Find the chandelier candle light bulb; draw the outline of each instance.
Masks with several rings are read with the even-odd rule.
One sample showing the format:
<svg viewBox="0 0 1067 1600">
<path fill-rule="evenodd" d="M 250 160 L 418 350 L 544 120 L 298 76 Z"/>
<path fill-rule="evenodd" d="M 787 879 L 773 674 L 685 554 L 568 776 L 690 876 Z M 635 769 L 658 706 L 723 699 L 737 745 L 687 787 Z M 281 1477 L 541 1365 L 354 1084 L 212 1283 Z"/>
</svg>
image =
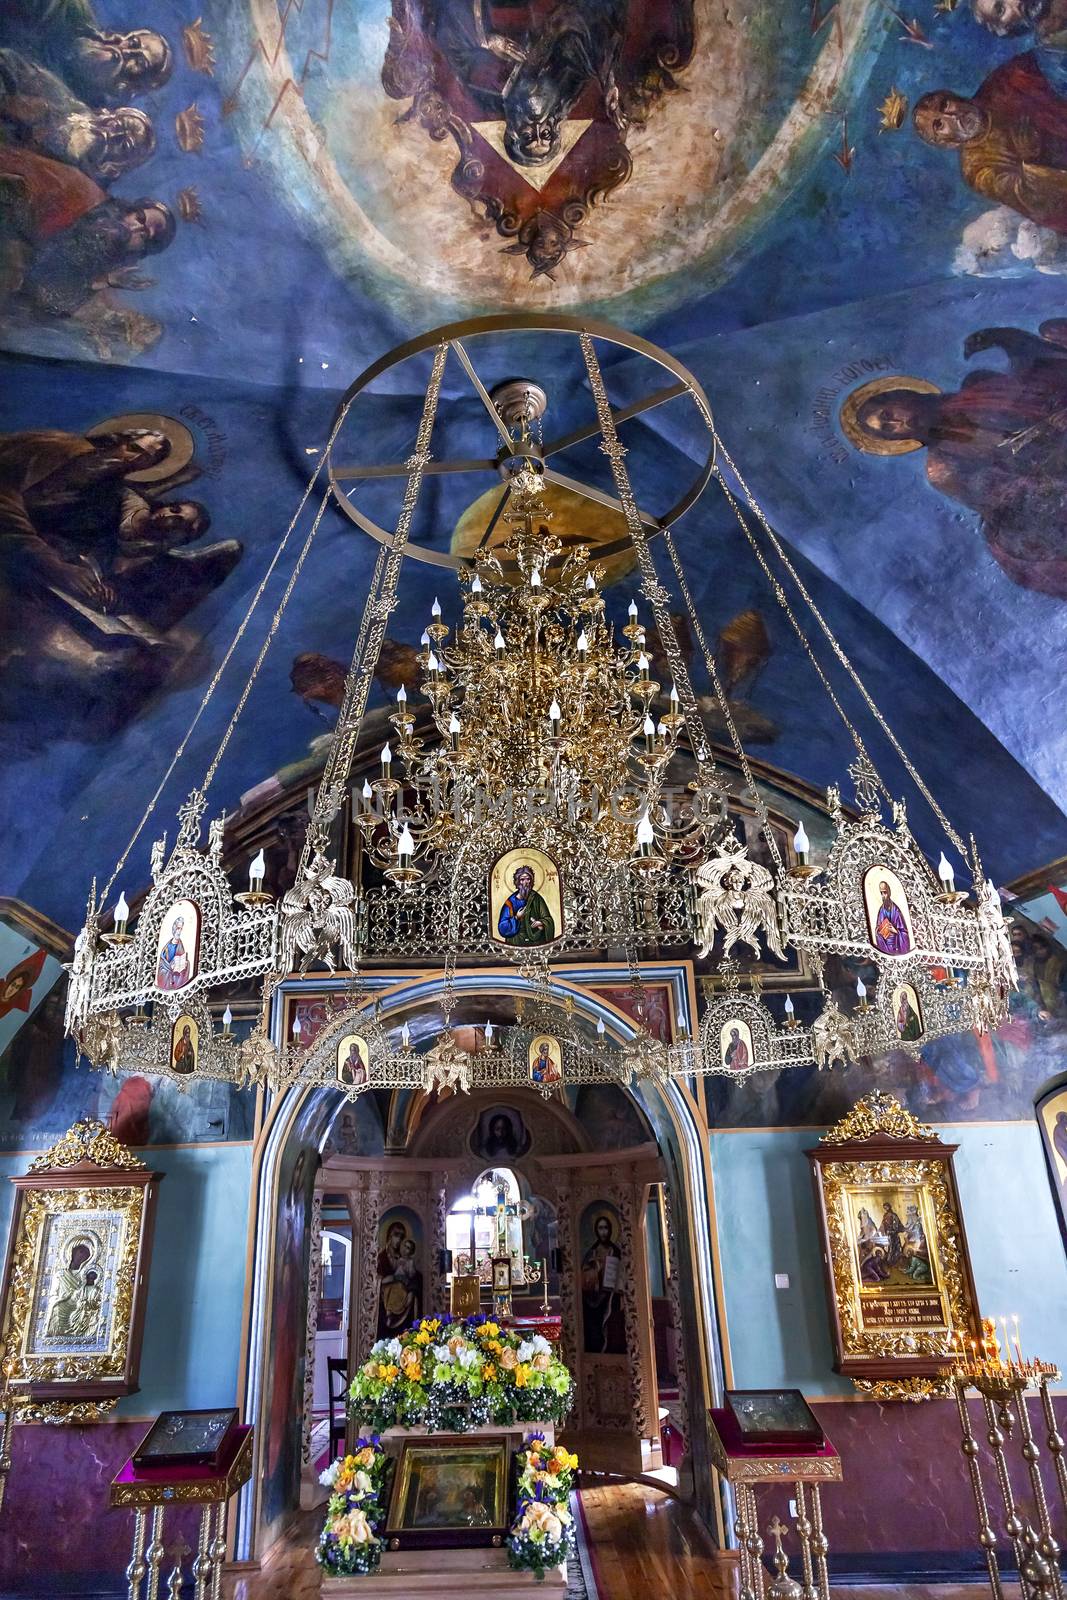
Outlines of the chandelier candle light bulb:
<svg viewBox="0 0 1067 1600">
<path fill-rule="evenodd" d="M 126 934 L 129 917 L 129 906 L 123 891 L 120 891 L 119 897 L 116 903 L 114 915 L 115 932 L 120 935 Z"/>
<path fill-rule="evenodd" d="M 858 1011 L 865 1013 L 871 1009 L 867 1000 L 867 988 L 861 977 L 857 977 L 856 983 L 857 1007 Z"/>
<path fill-rule="evenodd" d="M 380 758 L 383 779 L 387 781 L 390 779 L 391 773 L 392 752 L 387 742 L 382 748 Z"/>
<path fill-rule="evenodd" d="M 559 736 L 561 731 L 562 712 L 557 700 L 553 698 L 549 710 L 549 731 L 551 736 L 555 738 Z"/>
<path fill-rule="evenodd" d="M 458 751 L 461 732 L 461 723 L 457 714 L 453 710 L 448 726 L 448 732 L 450 737 L 451 747 L 454 751 Z"/>
<path fill-rule="evenodd" d="M 650 754 L 654 753 L 655 747 L 656 728 L 651 715 L 646 713 L 643 724 L 642 731 L 644 736 L 646 752 Z"/>
<path fill-rule="evenodd" d="M 584 662 L 588 654 L 589 644 L 587 634 L 583 628 L 578 637 L 576 646 L 579 658 Z"/>
<path fill-rule="evenodd" d="M 415 843 L 409 825 L 405 822 L 399 836 L 397 846 L 398 858 L 402 865 L 407 861 L 408 865 L 415 852 Z"/>
<path fill-rule="evenodd" d="M 793 1002 L 791 996 L 787 994 L 785 1000 L 784 1008 L 785 1014 L 785 1027 L 794 1029 L 797 1025 L 795 1014 L 795 1007 Z"/>
<path fill-rule="evenodd" d="M 942 849 L 937 871 L 942 892 L 936 897 L 941 904 L 955 904 L 964 900 L 968 897 L 965 892 L 956 890 L 954 876 L 954 869 Z"/>
<path fill-rule="evenodd" d="M 534 567 L 531 572 L 530 579 L 530 587 L 533 589 L 539 589 L 542 585 L 542 581 L 541 574 L 538 568 Z"/>
<path fill-rule="evenodd" d="M 487 1019 L 483 1032 L 485 1041 L 486 1047 L 491 1047 L 493 1038 L 494 1030 L 491 1021 Z"/>
<path fill-rule="evenodd" d="M 223 1030 L 223 1036 L 229 1036 L 232 1032 L 232 1012 L 228 1004 L 222 1014 Z"/>
<path fill-rule="evenodd" d="M 434 621 L 436 622 L 440 620 L 442 613 L 442 609 L 438 598 L 436 596 L 431 607 L 431 614 Z"/>
<path fill-rule="evenodd" d="M 504 637 L 498 626 L 494 639 L 494 650 L 496 651 L 498 658 L 503 655 L 506 646 Z"/>
</svg>

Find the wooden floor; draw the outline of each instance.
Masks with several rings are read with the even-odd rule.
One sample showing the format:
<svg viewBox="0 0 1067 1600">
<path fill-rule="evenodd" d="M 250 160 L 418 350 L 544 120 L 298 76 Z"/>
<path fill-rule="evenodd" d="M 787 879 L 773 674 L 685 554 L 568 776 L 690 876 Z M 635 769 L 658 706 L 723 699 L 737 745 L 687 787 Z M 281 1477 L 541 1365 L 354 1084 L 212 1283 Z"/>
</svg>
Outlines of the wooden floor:
<svg viewBox="0 0 1067 1600">
<path fill-rule="evenodd" d="M 738 1590 L 738 1562 L 717 1554 L 689 1509 L 676 1499 L 641 1485 L 621 1485 L 583 1490 L 582 1498 L 601 1600 L 651 1600 L 651 1596 L 672 1600 L 731 1600 Z"/>
<path fill-rule="evenodd" d="M 588 1489 L 582 1495 L 602 1600 L 731 1600 L 736 1591 L 737 1563 L 715 1555 L 688 1509 L 667 1495 L 637 1484 Z M 225 1600 L 312 1600 L 320 1593 L 319 1572 L 312 1553 L 322 1519 L 322 1509 L 299 1514 L 289 1538 L 260 1573 L 228 1576 L 223 1584 Z"/>
</svg>

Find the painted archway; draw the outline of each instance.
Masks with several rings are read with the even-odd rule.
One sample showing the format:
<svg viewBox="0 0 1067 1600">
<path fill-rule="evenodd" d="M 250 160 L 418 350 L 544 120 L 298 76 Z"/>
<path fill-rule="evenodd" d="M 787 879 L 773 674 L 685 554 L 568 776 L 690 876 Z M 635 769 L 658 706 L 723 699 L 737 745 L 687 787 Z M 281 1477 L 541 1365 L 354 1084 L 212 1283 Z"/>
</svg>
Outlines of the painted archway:
<svg viewBox="0 0 1067 1600">
<path fill-rule="evenodd" d="M 256 1468 L 239 1504 L 235 1555 L 238 1560 L 260 1560 L 279 1536 L 295 1504 L 300 1472 L 299 1426 L 292 1423 L 301 1416 L 311 1257 L 311 1216 L 316 1162 L 342 1098 L 338 1089 L 295 1085 L 269 1105 L 256 1147 L 249 1224 L 249 1274 L 241 1387 L 244 1414 L 256 1427 Z M 655 1133 L 673 1198 L 672 1223 L 685 1291 L 679 1300 L 681 1342 L 687 1357 L 692 1477 L 696 1507 L 725 1543 L 723 1509 L 711 1486 L 714 1480 L 707 1454 L 706 1409 L 721 1397 L 723 1376 L 712 1252 L 713 1209 L 708 1176 L 706 1128 L 698 1103 L 685 1085 L 675 1083 L 632 1090 Z M 596 968 L 558 976 L 557 987 L 572 997 L 576 1015 L 594 1024 L 601 1019 L 610 1037 L 624 1043 L 636 1034 L 632 1020 L 585 984 L 607 984 L 617 977 L 613 969 Z M 383 1021 L 399 1026 L 404 1017 L 432 1005 L 441 988 L 440 975 L 383 976 L 377 997 Z M 454 980 L 462 1000 L 490 994 L 530 992 L 522 976 L 509 970 L 471 973 Z M 692 1030 L 691 1001 L 684 967 L 659 969 L 671 981 L 676 1017 Z M 287 997 L 331 986 L 321 978 L 288 981 L 275 993 L 273 1027 L 279 1035 Z"/>
</svg>

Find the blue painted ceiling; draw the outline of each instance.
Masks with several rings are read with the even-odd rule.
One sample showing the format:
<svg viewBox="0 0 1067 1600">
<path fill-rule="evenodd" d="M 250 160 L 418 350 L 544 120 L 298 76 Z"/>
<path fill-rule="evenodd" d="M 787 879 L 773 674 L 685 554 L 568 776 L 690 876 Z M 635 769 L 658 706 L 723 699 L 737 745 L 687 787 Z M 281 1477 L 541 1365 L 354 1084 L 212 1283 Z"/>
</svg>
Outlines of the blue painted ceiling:
<svg viewBox="0 0 1067 1600">
<path fill-rule="evenodd" d="M 965 183 L 956 151 L 923 143 L 911 122 L 916 100 L 937 89 L 972 95 L 994 70 L 1030 55 L 1034 38 L 994 39 L 967 6 L 918 0 L 916 17 L 878 1 L 579 5 L 594 47 L 616 18 L 625 43 L 613 69 L 628 127 L 620 133 L 594 74 L 569 110 L 586 128 L 543 191 L 492 153 L 487 102 L 472 95 L 484 57 L 464 74 L 423 36 L 472 8 L 425 0 L 382 0 L 132 1 L 13 0 L 0 21 L 0 46 L 62 66 L 64 30 L 158 28 L 174 56 L 169 81 L 136 100 L 155 124 L 156 153 L 110 186 L 112 196 L 163 200 L 179 218 L 172 244 L 106 284 L 73 252 L 61 271 L 87 278 L 87 298 L 72 316 L 49 314 L 31 292 L 47 240 L 24 216 L 25 190 L 0 189 L 2 434 L 57 429 L 78 440 L 103 420 L 155 414 L 184 421 L 195 447 L 187 488 L 163 476 L 153 495 L 197 499 L 212 517 L 201 543 L 240 540 L 236 564 L 145 651 L 86 661 L 100 643 L 90 619 L 80 626 L 77 664 L 27 611 L 17 521 L 3 501 L 9 648 L 3 696 L 6 756 L 0 787 L 0 887 L 75 927 L 88 875 L 108 870 L 184 730 L 290 515 L 345 385 L 389 346 L 459 314 L 516 309 L 591 310 L 671 349 L 705 385 L 723 435 L 820 604 L 959 827 L 976 833 L 993 873 L 1008 880 L 1067 852 L 1064 673 L 1067 656 L 1067 544 L 1055 507 L 1067 494 L 1067 450 L 1059 445 L 1057 373 L 1000 345 L 972 349 L 979 330 L 1009 327 L 1032 337 L 1067 310 L 1059 251 L 1066 223 L 1045 206 L 1041 224 Z M 851 750 L 719 499 L 709 495 L 679 525 L 679 540 L 710 637 L 751 609 L 762 616 L 768 645 L 738 694 L 753 713 L 762 759 L 819 785 L 841 778 Z M 347 660 L 376 552 L 368 539 L 331 510 L 216 787 L 225 805 L 304 752 L 331 713 L 293 693 L 289 670 L 302 651 Z M 951 482 L 932 448 L 891 456 L 860 451 L 842 429 L 841 407 L 860 384 L 899 374 L 953 396 L 973 370 L 1014 375 L 1011 394 L 969 415 L 964 465 Z M 702 439 L 687 410 L 670 405 L 626 426 L 631 465 L 656 511 L 698 460 Z M 1058 79 L 1044 45 L 1045 90 L 1015 86 L 996 103 L 1004 157 L 1056 166 Z M 383 381 L 360 423 L 364 459 L 403 459 L 418 423 L 418 387 L 405 375 Z M 209 759 L 259 639 L 248 635 L 162 803 L 167 817 Z M 538 276 L 506 208 L 518 193 L 524 220 L 581 197 L 568 253 Z M 589 394 L 554 345 L 530 341 L 525 367 L 550 387 L 553 433 L 589 419 Z M 449 372 L 439 453 L 491 454 L 487 420 L 458 370 Z M 483 10 L 489 33 L 511 40 L 513 63 L 556 26 L 553 0 Z M 435 479 L 424 498 L 419 537 L 439 549 L 483 482 Z M 390 638 L 415 644 L 437 589 L 448 614 L 453 580 L 412 565 Z M 0 98 L 0 179 L 35 135 L 10 94 Z M 617 403 L 645 391 L 649 374 L 612 356 L 607 381 Z M 388 93 L 381 72 L 391 38 L 407 40 L 408 94 Z M 654 24 L 690 47 L 686 64 L 653 72 Z M 0 491 L 24 492 L 26 451 L 0 443 Z M 453 173 L 462 138 L 472 139 L 481 177 L 465 197 Z M 624 142 L 632 169 L 622 182 L 600 155 Z M 603 471 L 590 450 L 576 450 L 569 470 Z M 911 802 L 916 828 L 938 848 L 921 803 Z M 398 503 L 384 490 L 374 500 L 386 522 Z M 624 579 L 611 595 L 620 616 L 632 589 Z M 145 878 L 146 851 L 131 862 L 130 886 Z"/>
</svg>

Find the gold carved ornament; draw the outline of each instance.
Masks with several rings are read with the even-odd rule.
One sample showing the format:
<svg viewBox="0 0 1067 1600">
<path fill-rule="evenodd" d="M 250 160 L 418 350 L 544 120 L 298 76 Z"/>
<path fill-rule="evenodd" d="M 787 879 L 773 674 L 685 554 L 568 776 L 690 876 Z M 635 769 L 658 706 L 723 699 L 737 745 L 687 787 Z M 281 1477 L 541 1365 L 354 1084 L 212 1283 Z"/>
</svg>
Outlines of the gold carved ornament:
<svg viewBox="0 0 1067 1600">
<path fill-rule="evenodd" d="M 877 1090 L 859 1099 L 846 1116 L 822 1136 L 820 1144 L 844 1144 L 855 1140 L 875 1137 L 880 1135 L 901 1139 L 937 1140 L 938 1136 L 932 1128 L 922 1123 L 892 1095 L 884 1091 Z"/>
<path fill-rule="evenodd" d="M 33 1160 L 27 1170 L 31 1173 L 73 1168 L 88 1161 L 101 1168 L 129 1170 L 143 1170 L 146 1166 L 127 1146 L 118 1141 L 102 1122 L 88 1117 L 75 1124 L 52 1146 Z"/>
</svg>

